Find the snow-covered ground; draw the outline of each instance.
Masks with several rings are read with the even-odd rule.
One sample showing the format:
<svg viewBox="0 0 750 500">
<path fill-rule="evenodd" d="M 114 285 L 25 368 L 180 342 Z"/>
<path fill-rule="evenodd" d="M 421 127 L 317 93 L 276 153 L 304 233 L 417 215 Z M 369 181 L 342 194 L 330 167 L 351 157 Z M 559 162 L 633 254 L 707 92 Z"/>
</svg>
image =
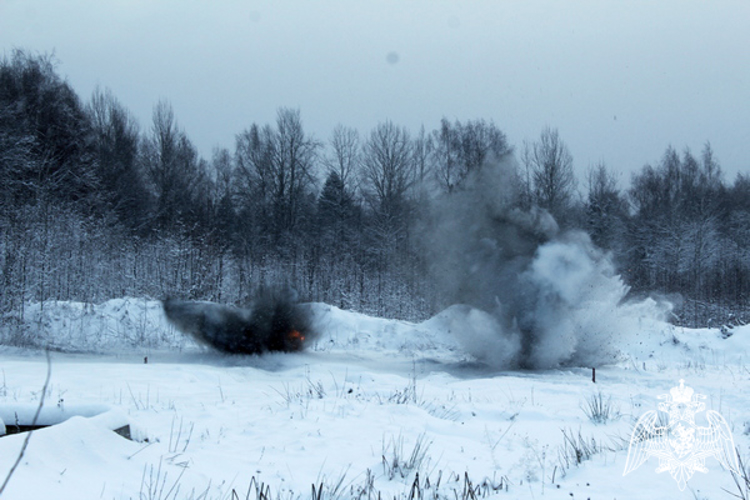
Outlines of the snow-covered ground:
<svg viewBox="0 0 750 500">
<path fill-rule="evenodd" d="M 708 473 L 696 472 L 682 493 L 668 472 L 656 474 L 656 457 L 623 478 L 631 430 L 636 420 L 681 380 L 706 396 L 706 407 L 720 412 L 729 423 L 736 444 L 744 456 L 750 456 L 750 365 L 747 358 L 750 327 L 736 328 L 727 340 L 716 330 L 688 330 L 645 319 L 637 331 L 623 332 L 620 363 L 597 367 L 595 384 L 589 367 L 536 371 L 502 371 L 493 367 L 492 339 L 482 339 L 483 313 L 458 306 L 420 324 L 377 319 L 316 303 L 314 324 L 322 334 L 306 352 L 245 357 L 220 355 L 198 346 L 167 324 L 158 302 L 121 298 L 96 306 L 56 302 L 30 307 L 26 314 L 36 323 L 40 336 L 58 351 L 51 353 L 51 377 L 42 413 L 48 424 L 75 415 L 64 422 L 35 432 L 1 499 L 112 499 L 357 498 L 471 498 L 469 487 L 478 497 L 587 499 L 730 498 L 737 490 L 731 475 L 714 459 L 707 460 Z M 43 352 L 5 347 L 0 348 L 0 417 L 8 428 L 36 411 L 48 368 Z M 14 464 L 26 435 L 16 434 L 0 438 L 0 483 Z M 599 395 L 610 415 L 602 423 L 590 420 L 588 406 Z M 128 440 L 110 430 L 129 422 L 133 440 Z M 591 455 L 577 458 L 566 436 Z"/>
</svg>

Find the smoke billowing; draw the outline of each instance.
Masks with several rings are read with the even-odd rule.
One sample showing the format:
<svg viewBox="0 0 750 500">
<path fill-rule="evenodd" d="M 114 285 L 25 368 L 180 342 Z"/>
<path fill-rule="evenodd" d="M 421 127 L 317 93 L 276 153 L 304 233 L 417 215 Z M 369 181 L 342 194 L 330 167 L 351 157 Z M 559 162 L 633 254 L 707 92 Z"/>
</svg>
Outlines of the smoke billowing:
<svg viewBox="0 0 750 500">
<path fill-rule="evenodd" d="M 618 275 L 608 255 L 594 246 L 587 234 L 579 231 L 561 231 L 553 217 L 546 211 L 537 207 L 522 209 L 519 201 L 520 185 L 514 165 L 508 161 L 486 164 L 469 178 L 462 190 L 434 200 L 423 239 L 426 243 L 429 267 L 446 304 L 466 304 L 482 310 L 460 310 L 463 327 L 455 324 L 453 329 L 466 349 L 483 361 L 501 368 L 548 368 L 564 365 L 597 366 L 615 359 L 629 332 L 636 331 L 642 317 L 655 318 L 662 315 L 669 307 L 650 300 L 632 304 L 624 301 L 628 288 Z"/>
<path fill-rule="evenodd" d="M 163 302 L 164 310 L 167 317 L 178 329 L 192 336 L 200 342 L 211 346 L 219 351 L 235 354 L 258 354 L 270 351 L 301 351 L 315 335 L 310 318 L 310 310 L 308 305 L 298 303 L 296 292 L 288 287 L 267 287 L 257 295 L 250 308 L 246 309 L 203 301 L 187 301 L 168 299 Z"/>
</svg>

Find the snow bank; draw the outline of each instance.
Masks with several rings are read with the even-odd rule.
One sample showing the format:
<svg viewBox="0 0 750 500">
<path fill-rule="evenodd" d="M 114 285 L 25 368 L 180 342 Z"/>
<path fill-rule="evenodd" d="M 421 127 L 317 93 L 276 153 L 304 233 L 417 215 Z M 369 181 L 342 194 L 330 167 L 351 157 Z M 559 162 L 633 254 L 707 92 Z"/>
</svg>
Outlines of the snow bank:
<svg viewBox="0 0 750 500">
<path fill-rule="evenodd" d="M 609 280 L 583 269 L 584 283 L 555 292 L 555 296 L 568 297 L 567 304 L 579 303 L 587 307 L 567 307 L 567 313 L 561 316 L 558 309 L 542 317 L 551 323 L 545 327 L 547 351 L 552 360 L 569 357 L 580 360 L 579 366 L 601 366 L 630 359 L 675 358 L 686 352 L 737 357 L 745 354 L 750 325 L 736 328 L 725 338 L 718 329 L 690 329 L 674 326 L 658 318 L 662 305 L 650 300 L 613 305 L 612 296 L 622 293 L 617 280 Z M 311 303 L 312 327 L 319 335 L 309 347 L 309 351 L 366 355 L 373 352 L 387 352 L 413 358 L 432 358 L 446 362 L 477 361 L 497 369 L 513 369 L 522 345 L 515 329 L 499 323 L 498 316 L 467 305 L 453 305 L 425 322 L 419 323 L 372 317 L 321 303 Z M 114 354 L 164 352 L 206 352 L 207 348 L 196 344 L 193 339 L 176 330 L 166 318 L 160 301 L 122 297 L 98 304 L 59 301 L 28 305 L 26 312 L 25 326 L 35 345 L 65 352 Z M 588 284 L 591 275 L 606 283 Z M 547 274 L 560 274 L 552 269 L 546 273 L 538 270 L 539 279 Z M 576 266 L 571 266 L 566 272 L 577 274 Z M 609 294 L 602 293 L 609 285 L 612 289 Z"/>
<path fill-rule="evenodd" d="M 104 484 L 114 492 L 127 488 L 132 491 L 134 485 L 143 472 L 143 465 L 129 461 L 128 457 L 138 452 L 144 445 L 123 438 L 96 420 L 76 416 L 60 424 L 35 431 L 25 453 L 22 467 L 16 471 L 16 476 L 9 483 L 2 498 L 55 498 L 62 499 L 85 498 L 100 498 Z M 7 471 L 20 450 L 26 434 L 16 434 L 0 438 L 0 470 Z"/>
<path fill-rule="evenodd" d="M 57 405 L 51 406 L 47 405 L 42 408 L 36 421 L 36 425 L 41 426 L 46 426 L 58 424 L 65 421 L 74 416 L 87 417 L 93 417 L 107 412 L 110 408 L 107 406 L 99 404 L 87 405 L 65 405 L 63 400 L 59 400 Z M 10 406 L 4 405 L 0 407 L 0 420 L 6 421 L 11 428 L 15 424 L 23 426 L 27 426 L 31 425 L 38 408 L 38 403 L 36 404 L 17 404 Z"/>
<path fill-rule="evenodd" d="M 398 352 L 407 355 L 443 355 L 454 352 L 458 349 L 458 344 L 449 327 L 438 317 L 419 324 L 404 321 L 379 318 L 341 309 L 327 304 L 315 303 L 312 307 L 313 328 L 321 335 L 311 348 L 318 351 L 377 351 Z"/>
<path fill-rule="evenodd" d="M 626 478 L 622 476 L 631 424 L 682 378 L 731 422 L 738 448 L 748 450 L 749 437 L 741 432 L 750 420 L 743 373 L 750 326 L 735 328 L 725 340 L 718 330 L 691 330 L 642 319 L 636 310 L 615 327 L 623 361 L 612 366 L 597 366 L 597 384 L 592 384 L 590 369 L 497 372 L 517 347 L 512 338 L 502 342 L 492 335 L 497 317 L 466 305 L 453 306 L 421 324 L 374 318 L 322 304 L 311 304 L 314 326 L 322 333 L 306 352 L 251 356 L 210 355 L 167 326 L 158 302 L 122 298 L 96 306 L 59 302 L 37 308 L 36 316 L 52 344 L 80 351 L 139 353 L 135 356 L 52 353 L 52 378 L 44 407 L 46 421 L 68 420 L 33 433 L 25 456 L 2 499 L 155 498 L 226 498 L 256 496 L 252 485 L 267 484 L 271 498 L 307 498 L 312 484 L 324 491 L 320 498 L 408 498 L 418 476 L 424 497 L 455 498 L 465 494 L 466 480 L 489 487 L 505 485 L 498 497 L 663 498 L 679 490 L 669 474 L 655 474 L 655 458 Z M 2 350 L 0 354 L 0 420 L 15 419 L 16 412 L 30 414 L 38 402 L 47 362 L 36 352 Z M 711 499 L 734 489 L 731 476 L 709 459 L 707 474 L 696 474 L 689 485 Z M 594 454 L 582 463 L 566 463 L 563 430 L 599 444 Z M 612 416 L 606 423 L 593 423 L 585 413 L 586 403 L 596 393 L 612 403 Z M 12 466 L 25 436 L 0 437 L 0 475 Z M 184 349 L 171 356 L 156 352 L 143 364 L 138 339 L 142 339 L 155 350 Z M 128 441 L 110 430 L 128 422 L 137 441 Z M 70 415 L 105 411 L 88 419 Z M 140 333 L 127 330 L 145 325 Z"/>
<path fill-rule="evenodd" d="M 180 333 L 167 321 L 160 301 L 132 298 L 120 298 L 110 300 L 100 304 L 93 304 L 70 301 L 51 301 L 43 303 L 32 303 L 25 309 L 24 324 L 29 343 L 38 347 L 48 347 L 53 350 L 73 352 L 118 352 L 147 349 L 178 350 L 197 349 L 195 342 Z"/>
</svg>

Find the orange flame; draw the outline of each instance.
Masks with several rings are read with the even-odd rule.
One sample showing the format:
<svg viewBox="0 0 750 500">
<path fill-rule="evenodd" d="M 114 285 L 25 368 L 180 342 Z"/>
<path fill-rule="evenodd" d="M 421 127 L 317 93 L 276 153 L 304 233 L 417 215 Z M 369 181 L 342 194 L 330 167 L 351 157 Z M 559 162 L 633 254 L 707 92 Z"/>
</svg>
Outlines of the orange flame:
<svg viewBox="0 0 750 500">
<path fill-rule="evenodd" d="M 295 330 L 291 330 L 288 335 L 289 340 L 295 340 L 304 341 L 305 339 L 304 335 L 302 335 L 299 331 Z"/>
</svg>

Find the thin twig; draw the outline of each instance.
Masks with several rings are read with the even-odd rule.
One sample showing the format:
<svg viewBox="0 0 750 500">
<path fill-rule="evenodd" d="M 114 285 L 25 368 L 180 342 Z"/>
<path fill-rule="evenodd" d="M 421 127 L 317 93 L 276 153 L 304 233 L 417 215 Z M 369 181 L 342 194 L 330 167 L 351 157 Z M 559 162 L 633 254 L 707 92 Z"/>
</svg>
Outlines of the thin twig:
<svg viewBox="0 0 750 500">
<path fill-rule="evenodd" d="M 39 404 L 31 424 L 31 429 L 35 427 L 44 404 L 44 400 L 47 392 L 51 375 L 51 361 L 49 351 L 46 349 L 47 373 L 44 385 L 42 391 Z M 17 467 L 23 458 L 32 434 L 33 434 L 33 430 L 30 430 L 27 434 L 17 458 L 15 462 L 9 471 L 0 489 L 0 494 L 1 496 L 14 473 Z"/>
</svg>

